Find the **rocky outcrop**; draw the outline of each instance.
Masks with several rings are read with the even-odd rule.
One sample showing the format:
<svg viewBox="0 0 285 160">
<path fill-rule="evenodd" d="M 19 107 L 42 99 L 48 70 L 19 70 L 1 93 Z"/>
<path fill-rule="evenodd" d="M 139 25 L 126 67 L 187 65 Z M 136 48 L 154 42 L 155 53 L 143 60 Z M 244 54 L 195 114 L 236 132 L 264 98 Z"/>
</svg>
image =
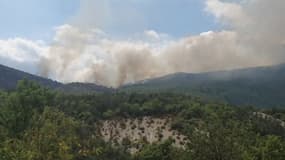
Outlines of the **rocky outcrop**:
<svg viewBox="0 0 285 160">
<path fill-rule="evenodd" d="M 111 142 L 115 145 L 122 145 L 128 147 L 131 152 L 135 152 L 141 148 L 141 144 L 148 143 L 152 143 L 161 142 L 169 139 L 173 139 L 173 145 L 177 147 L 184 147 L 188 140 L 188 138 L 182 134 L 177 131 L 172 129 L 171 126 L 172 122 L 172 118 L 170 117 L 157 118 L 153 117 L 141 117 L 143 118 L 125 119 L 119 119 L 100 121 L 100 134 L 105 141 Z"/>
</svg>

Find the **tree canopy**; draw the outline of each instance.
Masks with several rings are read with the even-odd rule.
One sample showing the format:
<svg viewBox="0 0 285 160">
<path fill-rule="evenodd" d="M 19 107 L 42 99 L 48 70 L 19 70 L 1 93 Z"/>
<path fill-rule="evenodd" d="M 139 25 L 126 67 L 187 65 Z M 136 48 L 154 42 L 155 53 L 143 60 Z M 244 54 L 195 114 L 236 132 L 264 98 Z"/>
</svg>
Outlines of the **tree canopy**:
<svg viewBox="0 0 285 160">
<path fill-rule="evenodd" d="M 201 160 L 282 160 L 285 156 L 285 130 L 281 123 L 285 116 L 285 111 L 281 109 L 265 109 L 261 110 L 253 107 L 239 107 L 221 103 L 206 102 L 196 97 L 186 94 L 178 94 L 166 92 L 156 93 L 103 93 L 80 95 L 64 94 L 50 90 L 30 81 L 24 80 L 19 82 L 16 91 L 0 92 L 0 159 L 11 160 L 91 160 L 96 159 L 107 160 Z M 185 147 L 181 148 L 174 147 L 172 139 L 152 144 L 141 142 L 142 149 L 132 154 L 125 149 L 123 145 L 116 146 L 109 142 L 104 141 L 97 131 L 99 127 L 96 122 L 107 119 L 140 117 L 147 116 L 159 117 L 164 115 L 173 116 L 172 128 L 182 133 L 188 137 L 188 141 L 185 141 Z M 264 113 L 272 118 L 257 116 L 253 113 Z M 126 140 L 126 145 L 133 143 Z"/>
</svg>

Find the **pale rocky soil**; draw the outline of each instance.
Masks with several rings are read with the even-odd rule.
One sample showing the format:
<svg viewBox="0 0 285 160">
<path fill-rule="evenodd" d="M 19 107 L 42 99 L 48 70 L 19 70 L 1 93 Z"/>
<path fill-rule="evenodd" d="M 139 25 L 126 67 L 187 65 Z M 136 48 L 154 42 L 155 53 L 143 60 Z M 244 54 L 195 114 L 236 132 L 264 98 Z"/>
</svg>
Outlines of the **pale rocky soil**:
<svg viewBox="0 0 285 160">
<path fill-rule="evenodd" d="M 270 115 L 260 112 L 254 112 L 254 115 L 261 118 L 269 120 L 274 121 L 280 124 L 280 127 L 281 125 L 284 129 L 285 127 L 285 122 L 281 120 L 277 119 Z"/>
<path fill-rule="evenodd" d="M 187 137 L 181 134 L 177 131 L 171 129 L 171 125 L 172 119 L 169 117 L 160 118 L 148 117 L 141 117 L 143 118 L 127 119 L 118 119 L 101 121 L 100 123 L 101 127 L 99 132 L 105 141 L 111 142 L 115 145 L 126 145 L 125 142 L 131 143 L 129 149 L 131 152 L 135 152 L 140 149 L 139 145 L 141 142 L 150 143 L 162 142 L 170 138 L 174 140 L 174 146 L 179 147 L 184 147 L 188 140 Z"/>
</svg>

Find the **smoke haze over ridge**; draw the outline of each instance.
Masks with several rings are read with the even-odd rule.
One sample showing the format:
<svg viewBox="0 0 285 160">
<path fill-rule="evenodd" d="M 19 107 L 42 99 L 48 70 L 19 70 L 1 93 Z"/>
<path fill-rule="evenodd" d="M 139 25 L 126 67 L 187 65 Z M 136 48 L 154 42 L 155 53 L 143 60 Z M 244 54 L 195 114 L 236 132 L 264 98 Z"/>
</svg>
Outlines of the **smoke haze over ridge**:
<svg viewBox="0 0 285 160">
<path fill-rule="evenodd" d="M 60 26 L 55 29 L 55 35 L 51 45 L 43 45 L 40 43 L 33 44 L 36 52 L 40 52 L 33 62 L 39 61 L 40 66 L 40 74 L 47 77 L 51 77 L 63 82 L 92 82 L 103 85 L 117 87 L 124 84 L 177 72 L 189 72 L 193 73 L 240 68 L 278 64 L 285 62 L 285 30 L 283 29 L 285 16 L 284 12 L 285 8 L 285 0 L 279 0 L 270 1 L 266 0 L 245 0 L 238 2 L 219 0 L 205 0 L 205 12 L 215 17 L 217 22 L 223 25 L 224 30 L 216 31 L 206 31 L 198 35 L 187 36 L 180 38 L 174 38 L 169 35 L 151 30 L 147 30 L 143 33 L 134 35 L 127 38 L 116 38 L 107 33 L 105 33 L 103 29 L 112 23 L 123 23 L 126 27 L 133 23 L 139 26 L 144 26 L 144 19 L 134 10 L 130 7 L 126 7 L 124 12 L 119 15 L 121 22 L 112 18 L 113 13 L 109 6 L 110 0 L 102 1 L 81 0 L 82 4 L 78 14 L 71 18 L 68 24 Z M 104 7 L 98 8 L 97 3 Z M 18 43 L 24 43 L 21 41 L 15 41 Z"/>
</svg>

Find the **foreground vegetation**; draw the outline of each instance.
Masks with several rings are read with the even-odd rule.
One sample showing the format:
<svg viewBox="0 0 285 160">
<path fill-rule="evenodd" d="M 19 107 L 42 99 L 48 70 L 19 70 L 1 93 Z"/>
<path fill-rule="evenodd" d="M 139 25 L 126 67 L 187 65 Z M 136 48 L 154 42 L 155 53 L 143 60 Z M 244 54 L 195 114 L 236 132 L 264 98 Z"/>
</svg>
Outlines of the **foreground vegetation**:
<svg viewBox="0 0 285 160">
<path fill-rule="evenodd" d="M 234 107 L 226 104 L 206 103 L 197 98 L 184 94 L 160 93 L 147 94 L 125 93 L 104 93 L 88 95 L 67 95 L 55 92 L 28 81 L 20 81 L 16 90 L 11 92 L 0 92 L 0 160 L 98 160 L 177 160 L 283 160 L 285 156 L 285 130 L 278 120 L 285 120 L 285 111 L 280 109 L 259 110 L 253 107 Z M 153 144 L 143 143 L 143 149 L 136 153 L 131 155 L 124 145 L 116 146 L 104 141 L 97 133 L 96 122 L 103 119 L 126 118 L 132 117 L 153 116 L 157 117 L 171 114 L 174 118 L 172 127 L 187 136 L 190 140 L 184 149 L 173 147 L 171 139 Z M 265 113 L 273 118 L 265 118 L 253 113 Z"/>
</svg>

